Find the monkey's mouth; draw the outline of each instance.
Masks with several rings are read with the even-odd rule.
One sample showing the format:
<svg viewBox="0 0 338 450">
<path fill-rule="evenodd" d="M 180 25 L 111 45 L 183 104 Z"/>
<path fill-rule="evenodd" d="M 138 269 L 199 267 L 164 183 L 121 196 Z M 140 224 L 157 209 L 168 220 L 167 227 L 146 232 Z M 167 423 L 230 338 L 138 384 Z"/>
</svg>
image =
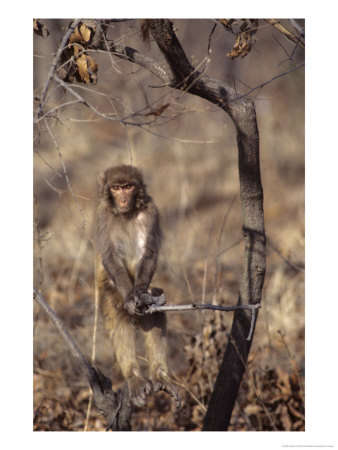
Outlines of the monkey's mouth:
<svg viewBox="0 0 338 450">
<path fill-rule="evenodd" d="M 122 212 L 127 212 L 131 209 L 129 204 L 119 204 L 119 210 Z"/>
</svg>

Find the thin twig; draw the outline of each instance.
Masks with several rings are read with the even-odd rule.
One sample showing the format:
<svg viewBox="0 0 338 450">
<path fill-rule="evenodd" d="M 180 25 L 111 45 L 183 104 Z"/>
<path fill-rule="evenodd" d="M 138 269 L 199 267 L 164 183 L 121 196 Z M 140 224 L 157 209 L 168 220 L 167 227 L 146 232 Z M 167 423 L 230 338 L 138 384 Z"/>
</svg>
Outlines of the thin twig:
<svg viewBox="0 0 338 450">
<path fill-rule="evenodd" d="M 227 312 L 239 310 L 249 310 L 253 312 L 261 307 L 261 304 L 247 305 L 242 305 L 228 306 L 209 304 L 187 304 L 183 305 L 165 305 L 161 306 L 153 305 L 148 308 L 147 313 L 151 314 L 157 312 L 165 312 L 174 311 L 178 312 L 196 310 L 202 310 L 206 309 L 213 310 L 217 310 Z"/>
<path fill-rule="evenodd" d="M 299 41 L 299 37 L 296 36 L 281 24 L 279 20 L 275 19 L 265 19 L 266 21 L 267 22 L 272 25 L 276 28 L 288 39 L 294 42 L 294 43 L 298 43 L 302 48 L 305 48 L 305 44 L 301 41 Z"/>
<path fill-rule="evenodd" d="M 79 19 L 75 19 L 64 36 L 58 49 L 52 64 L 49 72 L 47 81 L 45 85 L 41 100 L 37 113 L 36 117 L 40 117 L 45 102 L 47 93 L 52 79 L 53 79 L 56 69 L 57 65 L 62 53 L 65 48 L 72 33 L 81 20 Z"/>
<path fill-rule="evenodd" d="M 303 37 L 305 36 L 304 29 L 302 26 L 297 23 L 295 19 L 290 19 L 290 22 L 294 28 L 298 31 L 299 34 Z"/>
<path fill-rule="evenodd" d="M 92 367 L 84 355 L 80 350 L 73 339 L 68 332 L 63 322 L 48 305 L 43 296 L 38 290 L 34 289 L 33 294 L 34 298 L 54 324 L 64 340 L 70 349 L 72 355 L 80 366 L 83 375 L 85 375 L 93 393 L 93 398 L 97 408 L 106 419 L 108 423 L 107 429 L 127 431 L 131 430 L 130 424 L 131 410 L 131 406 L 127 384 L 125 383 L 121 391 L 116 392 L 112 391 L 112 382 L 97 368 Z"/>
<path fill-rule="evenodd" d="M 214 24 L 208 39 L 208 48 L 207 53 L 210 54 L 211 52 L 211 38 L 216 28 L 217 24 L 216 22 L 215 24 Z"/>
<path fill-rule="evenodd" d="M 210 310 L 216 310 L 225 312 L 241 310 L 251 310 L 251 325 L 247 339 L 249 342 L 252 338 L 255 323 L 257 314 L 257 310 L 262 306 L 260 304 L 227 306 L 210 304 L 196 304 L 174 305 L 165 305 L 157 306 L 156 304 L 152 304 L 146 311 L 147 314 L 151 314 L 157 312 L 169 312 L 173 311 L 180 312 L 184 311 L 201 310 L 209 309 Z"/>
<path fill-rule="evenodd" d="M 267 240 L 267 244 L 273 251 L 277 253 L 282 260 L 293 269 L 300 272 L 304 272 L 305 268 L 305 265 L 302 263 L 298 263 L 298 264 L 291 261 L 289 259 L 282 255 L 281 251 L 276 247 L 269 237 Z"/>
<path fill-rule="evenodd" d="M 305 62 L 302 63 L 292 68 L 291 69 L 276 75 L 267 81 L 251 89 L 245 93 L 239 96 L 238 99 L 243 99 L 241 98 L 246 97 L 249 95 L 254 91 L 263 87 L 269 84 L 275 80 L 296 70 L 300 68 L 305 65 Z"/>
<path fill-rule="evenodd" d="M 73 356 L 78 361 L 83 372 L 87 375 L 89 380 L 92 370 L 91 366 L 86 358 L 80 350 L 73 339 L 68 332 L 63 323 L 61 319 L 58 318 L 54 312 L 49 306 L 40 292 L 34 289 L 33 294 L 34 299 L 47 314 L 50 319 L 51 319 L 58 330 L 62 337 L 69 347 Z"/>
<path fill-rule="evenodd" d="M 95 279 L 95 297 L 94 316 L 94 320 L 92 338 L 92 349 L 91 362 L 92 366 L 96 363 L 96 347 L 97 329 L 99 310 L 99 294 L 97 282 L 97 266 L 96 259 L 94 263 Z M 85 424 L 84 431 L 87 431 L 90 415 L 92 405 L 93 395 L 92 391 L 90 391 L 90 395 L 88 404 Z"/>
<path fill-rule="evenodd" d="M 71 185 L 67 170 L 59 145 L 53 132 L 50 127 L 45 117 L 44 120 L 47 129 L 56 148 L 60 161 L 63 171 L 63 173 L 66 183 L 75 203 L 82 217 L 82 231 L 84 231 L 88 220 L 87 220 L 84 209 L 81 205 L 78 200 L 78 197 L 74 192 Z"/>
<path fill-rule="evenodd" d="M 270 412 L 265 403 L 262 399 L 258 391 L 255 381 L 254 377 L 250 368 L 246 361 L 244 360 L 236 343 L 232 336 L 230 336 L 230 340 L 235 349 L 237 354 L 241 361 L 245 369 L 252 384 L 253 389 L 257 400 L 260 403 L 264 410 L 275 432 L 277 429 Z"/>
<path fill-rule="evenodd" d="M 281 330 L 277 330 L 277 332 L 280 336 L 283 344 L 287 352 L 292 370 L 294 371 L 297 377 L 300 390 L 300 393 L 303 400 L 304 400 L 305 395 L 305 391 L 302 380 L 295 361 L 291 354 L 291 353 L 285 339 L 285 335 Z"/>
</svg>

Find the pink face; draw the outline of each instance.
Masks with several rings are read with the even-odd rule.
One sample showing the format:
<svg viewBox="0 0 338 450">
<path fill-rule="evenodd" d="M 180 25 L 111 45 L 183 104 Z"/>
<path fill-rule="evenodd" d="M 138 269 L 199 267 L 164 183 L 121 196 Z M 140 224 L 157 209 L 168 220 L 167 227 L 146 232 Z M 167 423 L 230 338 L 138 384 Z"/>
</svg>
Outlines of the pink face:
<svg viewBox="0 0 338 450">
<path fill-rule="evenodd" d="M 117 210 L 122 213 L 130 211 L 134 205 L 134 198 L 136 191 L 135 185 L 131 184 L 122 185 L 118 184 L 114 184 L 114 185 L 110 187 L 110 191 L 115 203 Z"/>
</svg>

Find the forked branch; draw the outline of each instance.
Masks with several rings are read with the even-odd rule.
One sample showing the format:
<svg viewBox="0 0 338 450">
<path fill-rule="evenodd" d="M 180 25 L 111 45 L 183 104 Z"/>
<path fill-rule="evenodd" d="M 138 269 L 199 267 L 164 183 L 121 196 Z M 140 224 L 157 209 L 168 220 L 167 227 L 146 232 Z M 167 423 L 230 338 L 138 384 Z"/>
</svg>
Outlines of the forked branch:
<svg viewBox="0 0 338 450">
<path fill-rule="evenodd" d="M 68 332 L 63 322 L 48 305 L 40 291 L 34 290 L 33 295 L 34 300 L 39 304 L 54 324 L 70 350 L 72 355 L 77 362 L 82 373 L 86 378 L 92 390 L 94 401 L 98 409 L 107 421 L 108 425 L 106 430 L 121 431 L 126 431 L 130 430 L 131 403 L 130 404 L 128 389 L 126 383 L 122 389 L 116 392 L 112 391 L 112 381 L 107 377 L 97 368 L 92 367 L 75 342 Z"/>
</svg>

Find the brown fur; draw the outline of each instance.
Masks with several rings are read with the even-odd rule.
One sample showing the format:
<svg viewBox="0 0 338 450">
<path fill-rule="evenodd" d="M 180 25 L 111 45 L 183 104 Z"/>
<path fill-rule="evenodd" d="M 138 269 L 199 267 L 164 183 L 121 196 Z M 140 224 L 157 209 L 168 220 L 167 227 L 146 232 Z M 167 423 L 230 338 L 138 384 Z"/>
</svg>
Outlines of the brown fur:
<svg viewBox="0 0 338 450">
<path fill-rule="evenodd" d="M 142 304 L 140 294 L 147 291 L 156 268 L 157 259 L 161 241 L 161 233 L 158 210 L 146 190 L 142 175 L 138 169 L 130 166 L 120 166 L 107 169 L 101 178 L 100 195 L 94 225 L 94 238 L 97 254 L 96 258 L 97 276 L 101 310 L 105 326 L 110 333 L 116 358 L 124 377 L 128 382 L 131 401 L 137 406 L 143 406 L 147 395 L 153 390 L 164 390 L 174 397 L 179 405 L 179 396 L 175 388 L 168 381 L 166 322 L 165 313 L 143 314 L 146 306 Z M 136 327 L 144 333 L 150 380 L 143 378 L 137 359 L 135 337 Z M 128 206 L 124 214 L 115 203 L 115 196 L 112 186 L 125 186 L 131 184 L 135 187 L 128 197 Z"/>
</svg>

